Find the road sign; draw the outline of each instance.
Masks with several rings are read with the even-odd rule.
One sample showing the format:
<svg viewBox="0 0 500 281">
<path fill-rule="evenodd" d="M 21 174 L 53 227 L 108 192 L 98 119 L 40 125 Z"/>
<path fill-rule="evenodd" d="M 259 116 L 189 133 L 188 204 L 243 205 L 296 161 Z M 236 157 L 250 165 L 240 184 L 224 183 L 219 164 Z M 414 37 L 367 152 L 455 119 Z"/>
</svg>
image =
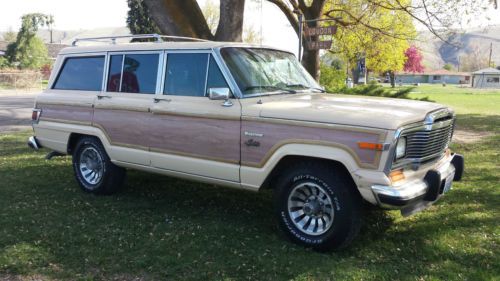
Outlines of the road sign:
<svg viewBox="0 0 500 281">
<path fill-rule="evenodd" d="M 330 41 L 307 41 L 306 43 L 307 49 L 312 50 L 326 49 L 330 49 L 332 45 L 332 40 L 328 40 Z"/>
<path fill-rule="evenodd" d="M 328 26 L 326 27 L 316 27 L 310 28 L 306 27 L 304 31 L 306 37 L 307 36 L 312 36 L 329 35 L 333 35 L 335 34 L 337 30 L 336 26 Z"/>
</svg>

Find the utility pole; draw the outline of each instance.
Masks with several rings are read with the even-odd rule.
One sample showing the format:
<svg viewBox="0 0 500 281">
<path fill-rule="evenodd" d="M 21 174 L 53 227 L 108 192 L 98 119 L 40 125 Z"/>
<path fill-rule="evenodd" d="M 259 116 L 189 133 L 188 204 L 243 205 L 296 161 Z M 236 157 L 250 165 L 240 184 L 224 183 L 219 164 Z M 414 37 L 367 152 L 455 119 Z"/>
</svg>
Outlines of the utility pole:
<svg viewBox="0 0 500 281">
<path fill-rule="evenodd" d="M 458 65 L 457 69 L 458 67 L 457 72 L 460 72 L 460 55 L 458 55 Z"/>
<path fill-rule="evenodd" d="M 492 67 L 491 61 L 492 57 L 492 47 L 493 43 L 491 41 L 490 45 L 490 49 L 489 58 L 488 67 Z"/>
</svg>

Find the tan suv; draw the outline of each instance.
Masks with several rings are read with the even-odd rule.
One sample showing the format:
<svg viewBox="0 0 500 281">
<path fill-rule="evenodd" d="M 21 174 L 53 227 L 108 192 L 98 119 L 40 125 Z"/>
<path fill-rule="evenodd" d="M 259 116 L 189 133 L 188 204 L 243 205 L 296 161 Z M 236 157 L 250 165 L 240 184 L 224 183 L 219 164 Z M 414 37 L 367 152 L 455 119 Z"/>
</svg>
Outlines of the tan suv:
<svg viewBox="0 0 500 281">
<path fill-rule="evenodd" d="M 72 155 L 75 178 L 84 191 L 97 194 L 110 194 L 119 190 L 123 184 L 126 168 L 135 169 L 214 184 L 254 191 L 273 189 L 276 214 L 281 227 L 293 241 L 320 250 L 337 249 L 347 245 L 360 229 L 362 201 L 385 208 L 399 208 L 404 216 L 418 211 L 433 203 L 451 188 L 452 181 L 461 179 L 463 171 L 463 157 L 447 149 L 453 134 L 454 114 L 449 108 L 435 103 L 381 98 L 326 94 L 302 67 L 292 54 L 279 50 L 235 43 L 211 42 L 164 42 L 156 36 L 158 42 L 67 47 L 59 54 L 47 89 L 36 98 L 33 114 L 34 136 L 28 140 L 32 148 L 45 147 L 58 153 Z"/>
</svg>

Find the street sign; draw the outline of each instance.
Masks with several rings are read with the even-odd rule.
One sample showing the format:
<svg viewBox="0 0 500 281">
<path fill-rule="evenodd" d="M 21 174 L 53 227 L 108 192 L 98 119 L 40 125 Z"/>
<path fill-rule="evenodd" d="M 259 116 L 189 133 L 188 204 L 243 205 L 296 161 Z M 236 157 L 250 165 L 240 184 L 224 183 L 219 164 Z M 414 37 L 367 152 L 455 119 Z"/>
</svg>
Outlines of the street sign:
<svg viewBox="0 0 500 281">
<path fill-rule="evenodd" d="M 333 35 L 336 33 L 337 29 L 337 27 L 335 26 L 329 26 L 325 27 L 318 27 L 310 28 L 306 27 L 304 31 L 306 37 L 307 36 L 312 36 L 329 35 Z"/>
<path fill-rule="evenodd" d="M 307 49 L 312 50 L 326 49 L 330 49 L 332 45 L 332 40 L 328 40 L 330 41 L 307 41 L 306 43 Z"/>
</svg>

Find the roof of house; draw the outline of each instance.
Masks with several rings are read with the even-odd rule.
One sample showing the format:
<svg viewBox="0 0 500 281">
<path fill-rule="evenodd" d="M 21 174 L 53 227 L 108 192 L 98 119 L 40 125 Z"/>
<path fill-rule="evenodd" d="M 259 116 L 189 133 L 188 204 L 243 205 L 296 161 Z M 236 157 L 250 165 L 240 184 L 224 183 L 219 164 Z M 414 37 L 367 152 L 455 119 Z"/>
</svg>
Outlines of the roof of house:
<svg viewBox="0 0 500 281">
<path fill-rule="evenodd" d="M 500 74 L 500 70 L 493 68 L 487 68 L 483 69 L 473 72 L 474 75 L 483 74 Z"/>
<path fill-rule="evenodd" d="M 48 56 L 51 58 L 56 58 L 60 51 L 65 48 L 68 47 L 69 47 L 69 45 L 52 43 L 47 43 L 46 46 L 48 50 Z"/>
<path fill-rule="evenodd" d="M 445 69 L 437 69 L 439 70 L 434 70 L 424 71 L 423 73 L 403 72 L 398 72 L 397 75 L 413 76 L 416 75 L 433 75 L 460 76 L 467 76 L 471 75 L 470 73 L 466 72 L 459 72 L 449 71 Z"/>
</svg>

